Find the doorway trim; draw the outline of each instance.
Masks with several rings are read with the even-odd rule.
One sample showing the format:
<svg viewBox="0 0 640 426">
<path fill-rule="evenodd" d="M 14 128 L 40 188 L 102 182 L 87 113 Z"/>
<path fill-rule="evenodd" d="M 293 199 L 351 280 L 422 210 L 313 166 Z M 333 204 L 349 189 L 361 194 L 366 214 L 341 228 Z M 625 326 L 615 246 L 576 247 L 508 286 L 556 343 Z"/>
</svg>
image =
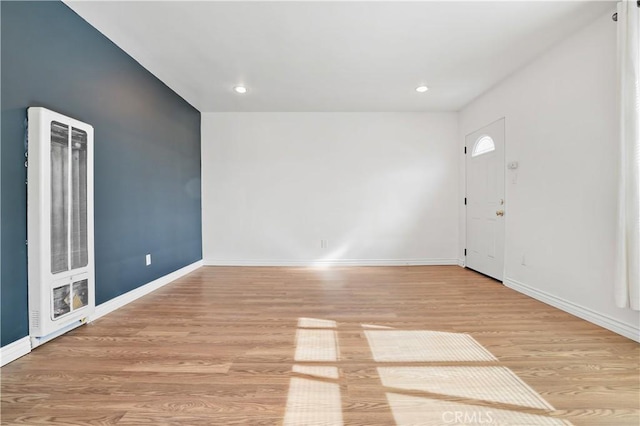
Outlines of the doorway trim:
<svg viewBox="0 0 640 426">
<path fill-rule="evenodd" d="M 464 174 L 463 183 L 464 187 L 463 206 L 463 216 L 462 221 L 464 225 L 464 246 L 462 256 L 462 262 L 461 266 L 465 268 L 486 276 L 490 278 L 496 279 L 473 269 L 467 266 L 467 258 L 468 238 L 469 230 L 467 225 L 468 207 L 468 190 L 467 183 L 469 164 L 469 159 L 472 157 L 473 145 L 469 146 L 467 144 L 468 137 L 475 133 L 479 132 L 483 129 L 492 125 L 502 120 L 504 124 L 503 127 L 503 154 L 499 161 L 500 171 L 504 176 L 503 185 L 504 205 L 505 211 L 508 207 L 507 179 L 506 171 L 507 159 L 507 133 L 506 116 L 500 116 L 492 121 L 483 125 L 472 131 L 465 134 L 463 139 L 464 161 Z M 502 280 L 495 280 L 504 283 L 506 275 L 506 247 L 507 223 L 505 218 L 504 225 L 503 250 Z"/>
</svg>

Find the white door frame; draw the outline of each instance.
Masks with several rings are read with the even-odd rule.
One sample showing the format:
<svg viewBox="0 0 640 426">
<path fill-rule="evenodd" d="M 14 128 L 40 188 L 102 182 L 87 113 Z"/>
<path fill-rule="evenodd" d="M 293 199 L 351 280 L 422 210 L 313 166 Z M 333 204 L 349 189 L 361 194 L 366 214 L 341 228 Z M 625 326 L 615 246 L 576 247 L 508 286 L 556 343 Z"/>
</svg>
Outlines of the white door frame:
<svg viewBox="0 0 640 426">
<path fill-rule="evenodd" d="M 467 186 L 469 159 L 472 153 L 473 146 L 467 147 L 467 138 L 475 133 L 502 120 L 504 122 L 503 131 L 504 140 L 503 141 L 503 155 L 499 160 L 499 166 L 504 177 L 503 183 L 504 211 L 508 214 L 506 209 L 508 205 L 507 197 L 506 172 L 506 148 L 507 144 L 506 131 L 506 117 L 502 116 L 486 124 L 471 132 L 467 133 L 464 137 L 464 156 L 465 160 L 464 173 L 464 214 L 465 240 L 465 247 L 463 252 L 465 269 L 467 267 L 467 258 L 468 236 L 469 232 L 467 224 L 468 206 L 467 202 L 468 196 L 468 190 Z M 502 280 L 490 277 L 499 281 L 503 281 L 505 276 L 506 252 L 506 217 L 504 223 L 504 240 L 502 245 L 503 251 Z M 471 269 L 474 271 L 483 274 L 482 272 Z"/>
</svg>

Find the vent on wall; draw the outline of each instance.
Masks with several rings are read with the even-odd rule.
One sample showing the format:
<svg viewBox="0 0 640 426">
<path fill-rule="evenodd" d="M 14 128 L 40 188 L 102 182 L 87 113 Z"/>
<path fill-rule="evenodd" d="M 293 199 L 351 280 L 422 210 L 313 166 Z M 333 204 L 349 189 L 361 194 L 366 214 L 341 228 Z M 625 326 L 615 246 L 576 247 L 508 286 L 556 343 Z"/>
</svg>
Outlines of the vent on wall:
<svg viewBox="0 0 640 426">
<path fill-rule="evenodd" d="M 30 330 L 32 346 L 37 346 L 84 322 L 95 308 L 95 289 L 93 244 L 93 130 L 92 126 L 43 108 L 28 108 L 28 230 L 28 255 Z"/>
<path fill-rule="evenodd" d="M 31 316 L 30 327 L 36 329 L 40 327 L 40 312 L 37 310 L 33 310 L 35 311 L 31 311 Z"/>
</svg>

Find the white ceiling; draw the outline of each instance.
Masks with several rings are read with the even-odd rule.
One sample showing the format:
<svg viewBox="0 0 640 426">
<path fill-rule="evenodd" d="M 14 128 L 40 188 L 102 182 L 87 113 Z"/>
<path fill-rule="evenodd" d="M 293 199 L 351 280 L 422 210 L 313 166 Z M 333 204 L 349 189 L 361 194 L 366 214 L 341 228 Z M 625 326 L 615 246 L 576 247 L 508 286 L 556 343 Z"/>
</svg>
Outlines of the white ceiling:
<svg viewBox="0 0 640 426">
<path fill-rule="evenodd" d="M 70 7 L 165 83 L 202 112 L 215 111 L 455 111 L 528 62 L 556 42 L 614 7 L 612 2 L 581 1 L 419 2 L 218 2 L 154 1 L 136 2 L 106 1 L 65 1 Z M 235 84 L 245 84 L 250 92 L 239 96 L 231 90 Z M 429 85 L 429 91 L 421 95 L 413 90 L 420 84 Z"/>
</svg>

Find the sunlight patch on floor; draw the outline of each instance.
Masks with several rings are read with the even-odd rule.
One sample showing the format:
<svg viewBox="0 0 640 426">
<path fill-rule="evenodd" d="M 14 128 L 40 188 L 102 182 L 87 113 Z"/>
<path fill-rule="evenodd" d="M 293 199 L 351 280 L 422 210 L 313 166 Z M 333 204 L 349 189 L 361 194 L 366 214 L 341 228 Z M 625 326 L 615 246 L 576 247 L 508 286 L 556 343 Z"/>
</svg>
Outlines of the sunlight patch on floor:
<svg viewBox="0 0 640 426">
<path fill-rule="evenodd" d="M 290 385 L 285 415 L 283 423 L 284 426 L 321 425 L 332 426 L 340 426 L 343 424 L 342 413 L 340 389 L 338 384 L 300 378 L 291 378 Z"/>
<path fill-rule="evenodd" d="M 300 365 L 294 365 L 292 369 L 292 373 L 302 374 L 320 378 L 329 379 L 339 379 L 339 372 L 337 367 L 331 366 Z"/>
<path fill-rule="evenodd" d="M 302 329 L 298 329 L 296 335 L 296 342 L 295 361 L 307 361 L 330 362 L 334 362 L 338 360 L 337 353 L 337 343 L 336 332 L 332 330 Z"/>
<path fill-rule="evenodd" d="M 333 329 L 337 327 L 336 321 L 330 320 L 311 318 L 298 318 L 298 328 L 331 328 Z"/>
<path fill-rule="evenodd" d="M 380 392 L 385 394 L 396 425 L 461 425 L 480 424 L 503 425 L 571 425 L 567 421 L 551 417 L 550 413 L 554 408 L 507 367 L 496 365 L 461 365 L 457 363 L 482 362 L 498 363 L 498 359 L 468 334 L 420 330 L 401 330 L 369 324 L 361 324 L 375 362 L 388 363 L 376 368 L 380 381 Z M 339 426 L 343 424 L 339 379 L 340 371 L 337 365 L 318 365 L 313 363 L 336 363 L 340 357 L 336 321 L 304 317 L 298 318 L 296 335 L 295 364 L 293 364 L 284 422 L 284 426 L 318 425 Z M 448 363 L 445 365 L 402 365 L 408 363 Z"/>
<path fill-rule="evenodd" d="M 428 392 L 443 396 L 464 398 L 488 402 L 515 405 L 530 408 L 551 410 L 555 409 L 531 388 L 523 382 L 509 368 L 498 366 L 423 366 L 419 367 L 381 367 L 377 369 L 383 385 L 389 387 L 407 390 Z"/>
<path fill-rule="evenodd" d="M 393 329 L 393 327 L 383 326 L 367 324 L 361 324 L 362 328 L 367 329 L 377 329 L 388 330 Z"/>
<path fill-rule="evenodd" d="M 365 330 L 364 332 L 372 352 L 373 357 L 376 362 L 430 362 L 453 361 L 496 361 L 495 357 L 474 339 L 469 334 L 451 333 L 423 330 Z"/>
<path fill-rule="evenodd" d="M 496 426 L 551 426 L 570 425 L 572 424 L 561 419 L 540 415 L 476 405 L 467 404 L 450 401 L 438 400 L 395 393 L 386 393 L 387 399 L 391 408 L 393 416 L 397 425 L 428 426 L 437 426 L 450 425 L 454 426 L 482 424 Z"/>
</svg>

